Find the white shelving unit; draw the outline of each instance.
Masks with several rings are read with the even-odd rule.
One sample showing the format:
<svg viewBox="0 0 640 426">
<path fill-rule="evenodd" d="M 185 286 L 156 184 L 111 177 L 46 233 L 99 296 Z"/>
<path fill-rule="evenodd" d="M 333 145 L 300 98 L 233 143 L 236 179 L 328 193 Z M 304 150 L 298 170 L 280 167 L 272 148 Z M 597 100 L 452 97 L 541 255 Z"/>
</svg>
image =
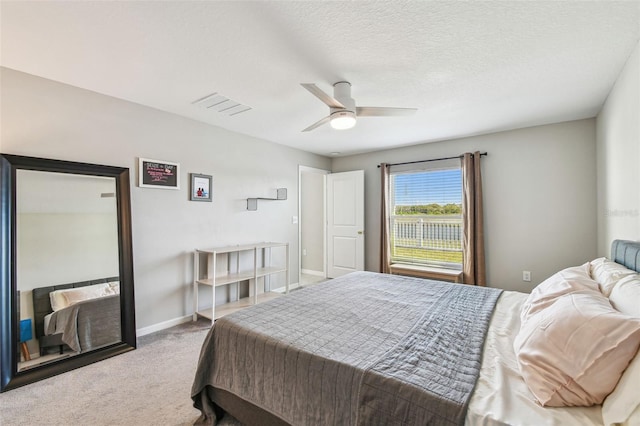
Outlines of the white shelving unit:
<svg viewBox="0 0 640 426">
<path fill-rule="evenodd" d="M 196 249 L 194 253 L 194 309 L 193 320 L 196 321 L 199 316 L 209 319 L 213 322 L 217 319 L 236 311 L 280 296 L 282 294 L 270 291 L 271 275 L 282 273 L 286 274 L 285 285 L 285 293 L 289 293 L 289 244 L 276 242 L 263 242 L 259 243 L 230 246 L 207 249 Z M 227 303 L 216 306 L 216 287 L 235 285 L 235 300 Z M 200 285 L 212 287 L 211 308 L 200 309 L 199 290 Z M 249 281 L 249 296 L 240 298 L 240 282 Z M 284 250 L 284 260 L 280 262 L 273 262 L 273 255 L 275 250 Z M 262 292 L 258 292 L 258 283 L 261 279 L 263 285 Z M 206 264 L 200 267 L 206 257 Z M 252 260 L 252 267 L 247 266 Z"/>
</svg>

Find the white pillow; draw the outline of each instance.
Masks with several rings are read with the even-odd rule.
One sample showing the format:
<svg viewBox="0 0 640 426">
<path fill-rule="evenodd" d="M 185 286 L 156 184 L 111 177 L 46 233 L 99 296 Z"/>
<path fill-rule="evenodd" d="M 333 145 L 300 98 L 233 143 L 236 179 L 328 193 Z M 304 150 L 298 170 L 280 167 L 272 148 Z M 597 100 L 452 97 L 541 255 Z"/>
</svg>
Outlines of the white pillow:
<svg viewBox="0 0 640 426">
<path fill-rule="evenodd" d="M 54 312 L 80 302 L 86 300 L 98 298 L 114 294 L 112 288 L 106 283 L 102 283 L 93 285 L 54 291 L 50 293 L 50 297 L 52 308 Z"/>
<path fill-rule="evenodd" d="M 599 288 L 597 283 L 591 279 L 589 272 L 589 262 L 580 266 L 570 267 L 558 272 L 547 279 L 534 288 L 522 306 L 521 311 L 521 320 L 524 321 L 528 317 L 544 309 L 554 303 L 560 296 L 578 291 L 594 291 L 599 293 Z"/>
<path fill-rule="evenodd" d="M 57 290 L 49 293 L 50 298 L 51 306 L 54 312 L 64 308 L 68 305 L 66 305 L 66 300 L 62 295 L 61 291 L 62 292 L 64 290 Z"/>
<path fill-rule="evenodd" d="M 615 389 L 605 400 L 602 407 L 603 421 L 606 426 L 616 423 L 632 425 L 640 425 L 640 351 L 628 366 Z M 625 314 L 633 317 L 640 318 L 640 274 L 625 276 L 614 286 L 609 299 L 613 307 Z"/>
<path fill-rule="evenodd" d="M 543 406 L 588 406 L 602 403 L 606 396 L 613 391 L 621 376 L 640 346 L 640 319 L 629 317 L 615 310 L 601 293 L 587 290 L 569 293 L 559 297 L 552 304 L 523 320 L 521 328 L 514 341 L 514 348 L 520 370 L 524 380 L 538 402 Z"/>
<path fill-rule="evenodd" d="M 636 318 L 640 318 L 640 274 L 635 274 L 633 275 L 629 275 L 619 280 L 610 293 L 609 299 L 613 307 L 619 311 L 625 314 Z"/>
<path fill-rule="evenodd" d="M 613 288 L 618 281 L 626 276 L 636 274 L 636 272 L 625 267 L 615 262 L 603 257 L 590 262 L 590 271 L 591 277 L 600 285 L 600 291 L 608 298 Z"/>
</svg>

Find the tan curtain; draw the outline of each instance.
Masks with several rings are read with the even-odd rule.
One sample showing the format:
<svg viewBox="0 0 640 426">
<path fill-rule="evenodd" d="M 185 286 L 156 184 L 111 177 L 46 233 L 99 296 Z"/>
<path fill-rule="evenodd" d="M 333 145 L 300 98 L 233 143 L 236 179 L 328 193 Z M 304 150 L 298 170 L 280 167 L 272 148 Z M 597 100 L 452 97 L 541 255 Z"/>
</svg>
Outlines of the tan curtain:
<svg viewBox="0 0 640 426">
<path fill-rule="evenodd" d="M 474 153 L 465 153 L 462 159 L 463 195 L 463 283 L 481 286 L 486 286 L 484 240 L 482 183 L 480 162 L 481 156 L 479 151 Z"/>
<path fill-rule="evenodd" d="M 381 176 L 381 210 L 380 255 L 380 272 L 385 273 L 390 273 L 390 252 L 389 211 L 389 199 L 388 195 L 389 181 L 389 168 L 387 163 L 380 164 Z"/>
</svg>

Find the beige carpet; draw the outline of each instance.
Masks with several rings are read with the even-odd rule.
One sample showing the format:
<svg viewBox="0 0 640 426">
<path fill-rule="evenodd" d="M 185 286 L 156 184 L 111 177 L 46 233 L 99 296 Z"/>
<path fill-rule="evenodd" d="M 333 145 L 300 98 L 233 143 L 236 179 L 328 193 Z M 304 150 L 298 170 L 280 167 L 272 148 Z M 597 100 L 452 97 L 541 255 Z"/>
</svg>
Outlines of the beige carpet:
<svg viewBox="0 0 640 426">
<path fill-rule="evenodd" d="M 193 408 L 190 393 L 201 345 L 209 328 L 209 321 L 199 321 L 195 323 L 188 323 L 139 338 L 136 350 L 26 386 L 0 394 L 0 425 L 191 425 L 198 417 L 199 411 Z M 220 421 L 219 426 L 234 426 L 239 424 L 234 418 Z"/>
</svg>

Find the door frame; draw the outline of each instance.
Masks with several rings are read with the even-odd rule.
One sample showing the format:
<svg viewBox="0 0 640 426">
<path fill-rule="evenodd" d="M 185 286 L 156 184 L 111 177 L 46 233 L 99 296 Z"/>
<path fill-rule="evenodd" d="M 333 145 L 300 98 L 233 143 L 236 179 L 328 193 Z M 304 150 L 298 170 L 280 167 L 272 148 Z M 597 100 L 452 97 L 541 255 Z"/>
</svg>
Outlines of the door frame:
<svg viewBox="0 0 640 426">
<path fill-rule="evenodd" d="M 326 225 L 327 241 L 327 262 L 326 267 L 327 277 L 336 278 L 352 271 L 364 271 L 366 262 L 365 255 L 365 206 L 364 202 L 365 194 L 364 169 L 330 173 L 326 178 L 326 207 L 327 221 Z M 355 203 L 353 212 L 355 223 L 336 223 L 336 185 L 337 181 L 347 181 L 354 191 L 353 195 Z M 354 240 L 355 244 L 354 250 L 355 260 L 353 267 L 341 266 L 336 265 L 336 241 L 335 237 Z M 344 261 L 345 257 L 340 259 Z"/>
<path fill-rule="evenodd" d="M 298 168 L 298 286 L 301 286 L 302 264 L 302 223 L 303 219 L 302 208 L 302 177 L 303 173 L 313 173 L 323 175 L 323 193 L 322 197 L 323 225 L 323 270 L 322 272 L 325 279 L 327 276 L 327 211 L 326 213 L 327 199 L 326 176 L 333 173 L 329 170 L 311 167 L 309 166 L 299 165 Z"/>
</svg>

